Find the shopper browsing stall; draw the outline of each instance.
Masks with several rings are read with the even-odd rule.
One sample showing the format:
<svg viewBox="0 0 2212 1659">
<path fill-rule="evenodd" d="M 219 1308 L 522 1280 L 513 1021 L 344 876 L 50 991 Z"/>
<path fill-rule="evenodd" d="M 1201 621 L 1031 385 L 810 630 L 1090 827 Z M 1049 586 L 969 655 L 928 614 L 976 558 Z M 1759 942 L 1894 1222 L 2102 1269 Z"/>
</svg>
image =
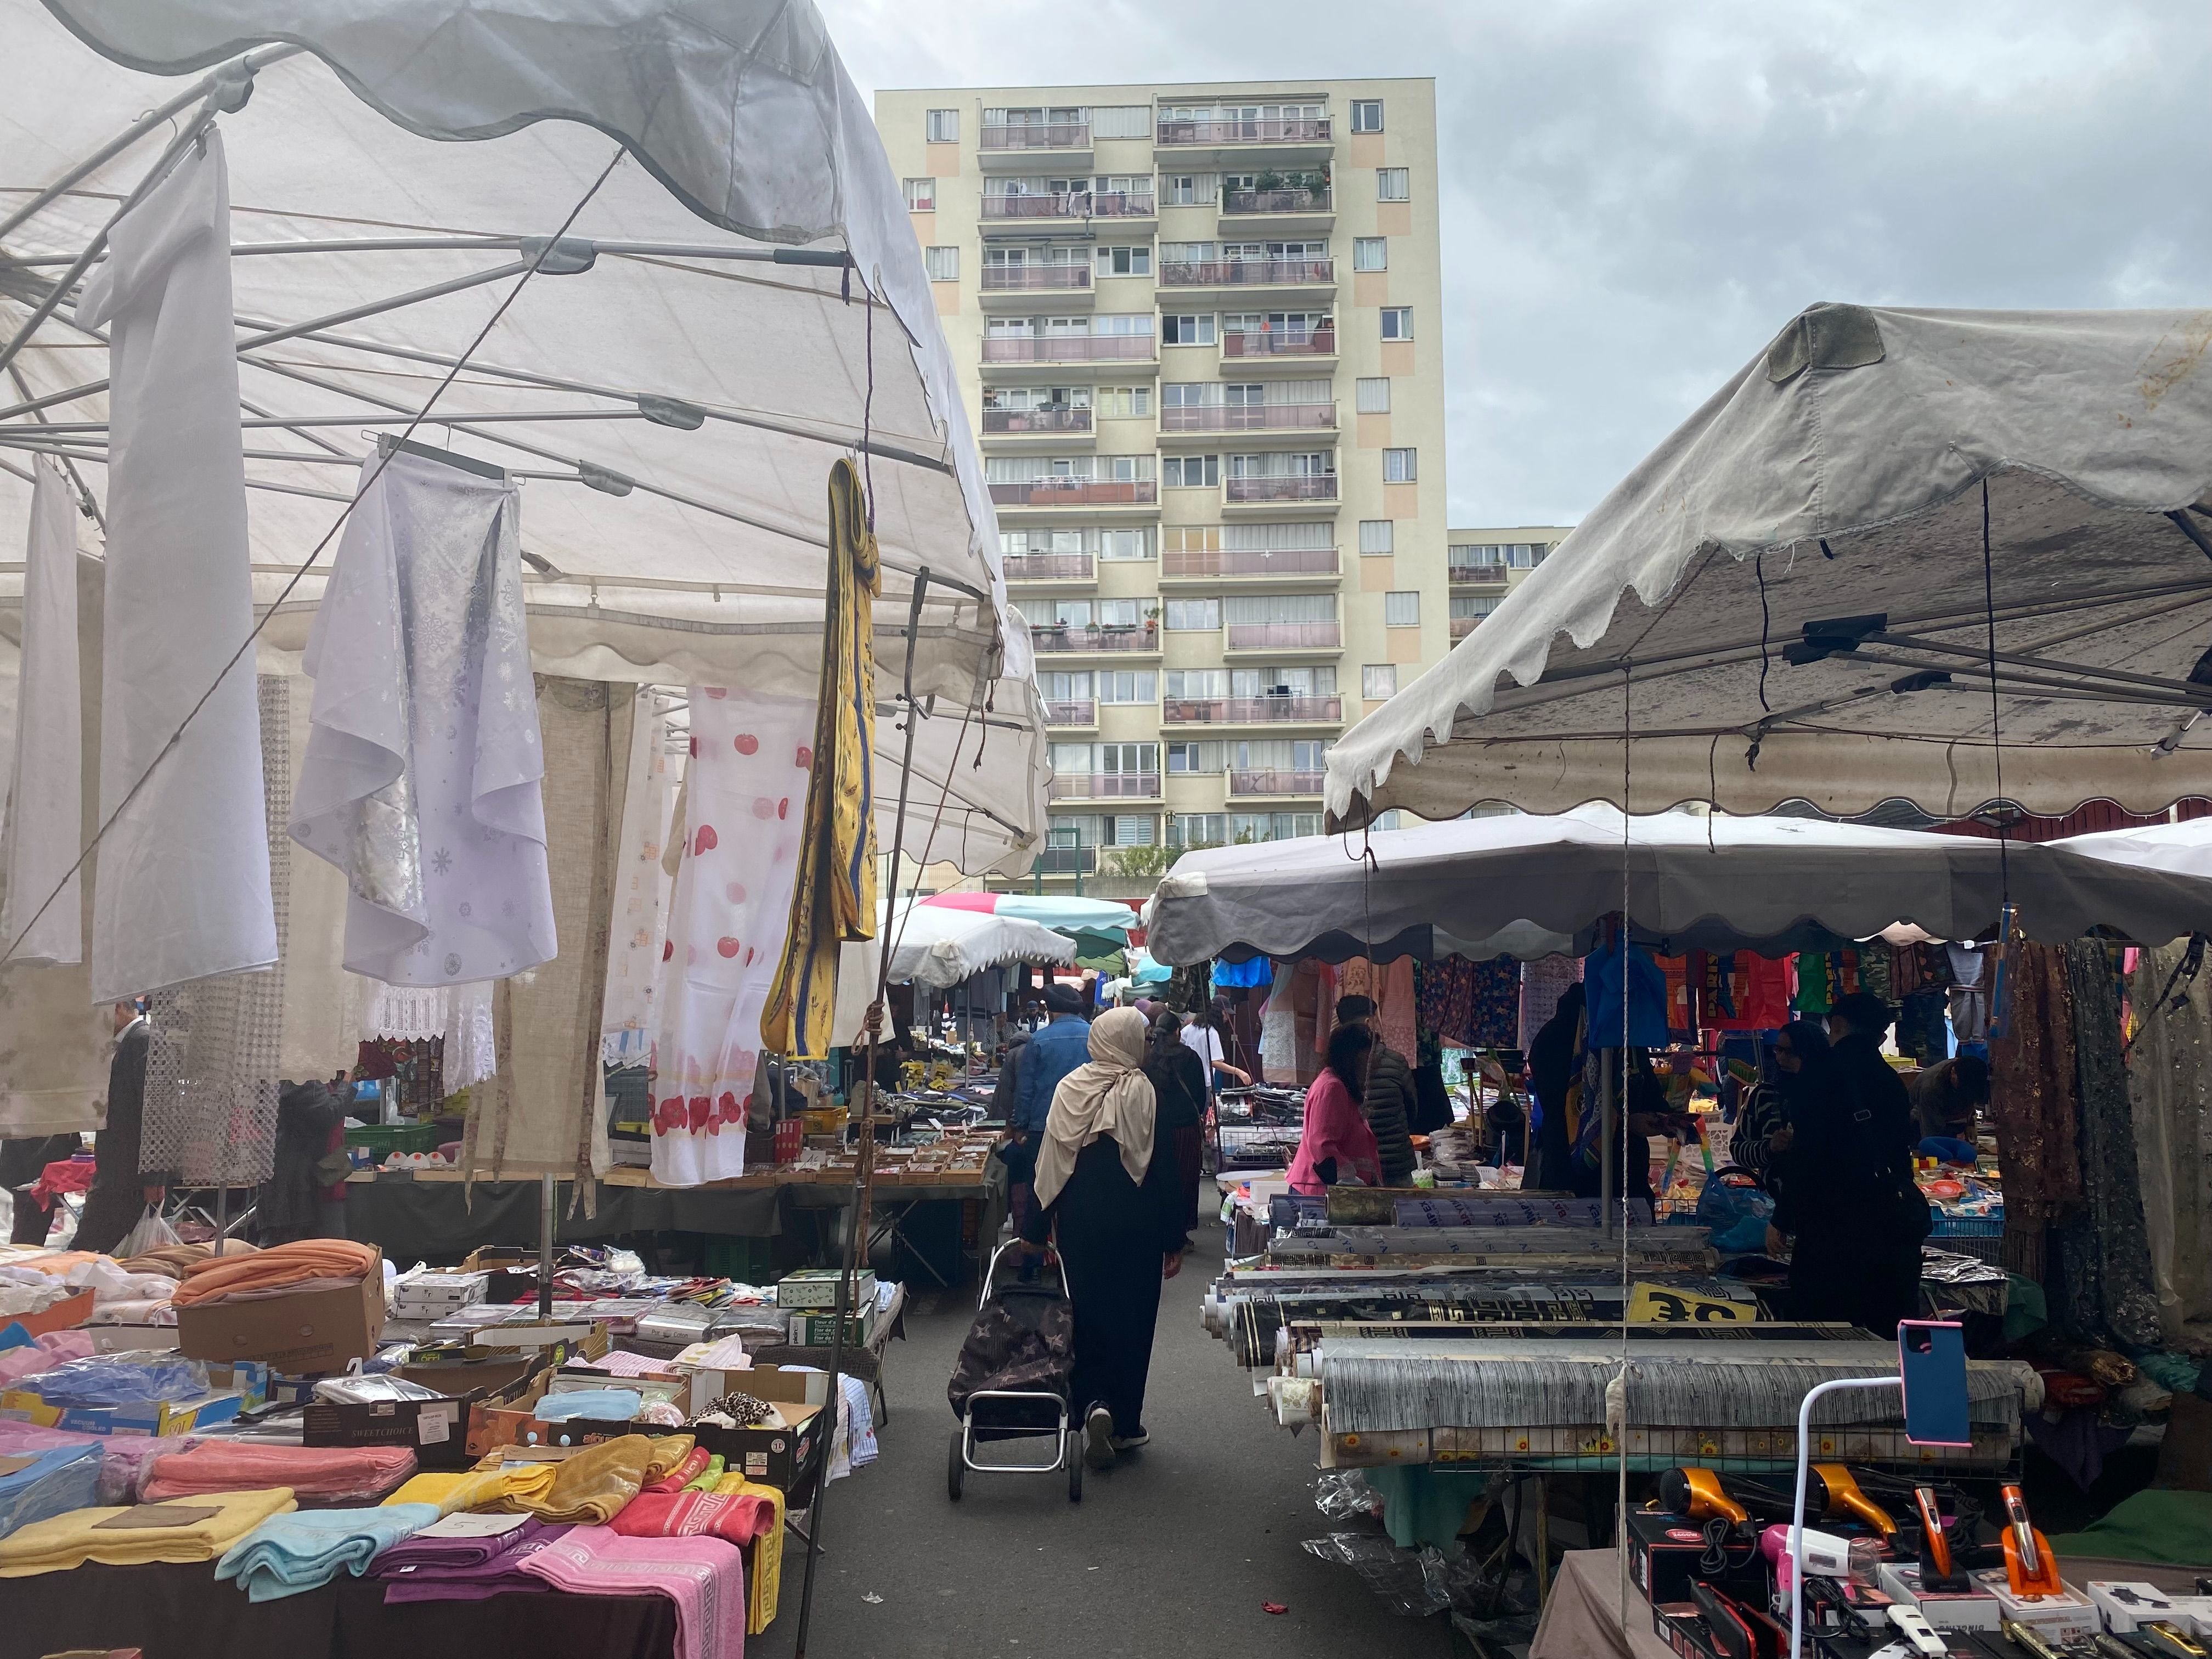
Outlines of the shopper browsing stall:
<svg viewBox="0 0 2212 1659">
<path fill-rule="evenodd" d="M 1415 1108 L 1415 1087 L 1410 1063 L 1384 1042 L 1376 1025 L 1376 1006 L 1370 997 L 1356 994 L 1339 998 L 1334 1008 L 1337 1025 L 1359 1024 L 1367 1029 L 1373 1040 L 1363 1078 L 1359 1098 L 1362 1111 L 1375 1138 L 1381 1167 L 1382 1184 L 1392 1187 L 1409 1186 L 1415 1164 L 1409 1124 Z"/>
<path fill-rule="evenodd" d="M 1291 1191 L 1316 1195 L 1335 1184 L 1381 1184 L 1381 1163 L 1375 1136 L 1360 1108 L 1359 1091 L 1373 1038 L 1363 1024 L 1340 1025 L 1330 1036 L 1326 1068 L 1309 1088 L 1297 1152 L 1288 1172 Z"/>
<path fill-rule="evenodd" d="M 1152 1015 L 1144 1069 L 1153 1087 L 1157 1105 L 1157 1134 L 1164 1150 L 1175 1157 L 1180 1209 L 1186 1231 L 1196 1226 L 1202 1169 L 1201 1155 L 1206 1079 L 1204 1067 L 1195 1054 L 1180 1040 L 1181 1024 L 1173 1012 L 1164 1008 Z"/>
</svg>

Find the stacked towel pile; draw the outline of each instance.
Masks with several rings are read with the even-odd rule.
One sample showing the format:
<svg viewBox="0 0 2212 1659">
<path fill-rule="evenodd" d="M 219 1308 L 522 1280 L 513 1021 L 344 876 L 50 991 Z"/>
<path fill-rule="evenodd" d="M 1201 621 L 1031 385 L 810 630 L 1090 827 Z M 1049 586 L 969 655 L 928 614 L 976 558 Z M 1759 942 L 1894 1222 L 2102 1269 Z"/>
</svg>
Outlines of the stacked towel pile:
<svg viewBox="0 0 2212 1659">
<path fill-rule="evenodd" d="M 267 1601 L 316 1589 L 332 1581 L 342 1570 L 360 1577 L 382 1552 L 441 1518 L 435 1507 L 426 1504 L 286 1512 L 268 1518 L 221 1557 L 215 1575 L 219 1579 L 236 1579 L 253 1602 Z"/>
<path fill-rule="evenodd" d="M 243 1256 L 226 1255 L 198 1262 L 187 1268 L 171 1300 L 176 1307 L 258 1298 L 278 1292 L 356 1284 L 377 1267 L 380 1255 L 373 1246 L 349 1241 L 317 1239 L 283 1244 Z"/>
<path fill-rule="evenodd" d="M 289 1489 L 211 1495 L 176 1504 L 80 1509 L 26 1526 L 0 1541 L 0 1579 L 71 1569 L 86 1564 L 130 1565 L 210 1561 L 220 1557 L 270 1518 L 295 1508 Z"/>
<path fill-rule="evenodd" d="M 506 1591 L 539 1589 L 540 1582 L 521 1571 L 521 1562 L 569 1531 L 569 1528 L 524 1515 L 451 1515 L 385 1552 L 373 1565 L 370 1575 L 385 1582 L 386 1604 L 411 1601 L 481 1600 Z"/>
<path fill-rule="evenodd" d="M 101 1456 L 96 1446 L 64 1445 L 27 1455 L 30 1461 L 0 1475 L 0 1539 L 26 1526 L 96 1503 L 100 1481 Z"/>
<path fill-rule="evenodd" d="M 143 1494 L 148 1502 L 281 1486 L 289 1486 L 302 1507 L 331 1507 L 383 1502 L 415 1473 L 416 1455 L 406 1447 L 325 1449 L 216 1439 L 159 1458 L 151 1466 Z"/>
</svg>

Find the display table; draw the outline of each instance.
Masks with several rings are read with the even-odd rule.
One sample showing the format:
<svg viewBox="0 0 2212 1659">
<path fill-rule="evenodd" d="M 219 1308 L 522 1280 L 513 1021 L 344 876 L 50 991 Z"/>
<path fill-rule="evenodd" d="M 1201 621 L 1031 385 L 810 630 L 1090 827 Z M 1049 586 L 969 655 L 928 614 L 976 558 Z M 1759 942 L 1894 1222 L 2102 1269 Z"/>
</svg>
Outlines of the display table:
<svg viewBox="0 0 2212 1659">
<path fill-rule="evenodd" d="M 73 1649 L 142 1648 L 150 1659 L 476 1659 L 495 1655 L 529 1655 L 533 1659 L 675 1659 L 677 1622 L 673 1602 L 658 1595 L 582 1595 L 556 1590 L 507 1593 L 480 1601 L 385 1605 L 381 1582 L 343 1576 L 328 1587 L 267 1602 L 254 1604 L 234 1583 L 216 1580 L 213 1563 L 123 1566 L 96 1565 L 0 1582 L 0 1659 L 33 1659 Z"/>
<path fill-rule="evenodd" d="M 670 1231 L 753 1237 L 780 1237 L 802 1211 L 818 1226 L 821 1212 L 845 1208 L 853 1199 L 849 1176 L 769 1171 L 698 1187 L 665 1188 L 643 1169 L 621 1165 L 600 1180 L 594 1215 L 571 1214 L 574 1182 L 558 1182 L 556 1243 L 604 1243 L 628 1234 Z M 542 1191 L 538 1180 L 481 1181 L 470 1189 L 457 1170 L 356 1172 L 346 1180 L 346 1236 L 379 1247 L 394 1262 L 454 1261 L 480 1245 L 537 1243 Z M 983 1204 L 979 1238 L 994 1240 L 1003 1218 L 1004 1188 L 980 1176 L 955 1181 L 938 1176 L 878 1176 L 873 1194 L 878 1238 L 896 1232 L 915 1206 L 927 1202 L 975 1200 Z"/>
</svg>

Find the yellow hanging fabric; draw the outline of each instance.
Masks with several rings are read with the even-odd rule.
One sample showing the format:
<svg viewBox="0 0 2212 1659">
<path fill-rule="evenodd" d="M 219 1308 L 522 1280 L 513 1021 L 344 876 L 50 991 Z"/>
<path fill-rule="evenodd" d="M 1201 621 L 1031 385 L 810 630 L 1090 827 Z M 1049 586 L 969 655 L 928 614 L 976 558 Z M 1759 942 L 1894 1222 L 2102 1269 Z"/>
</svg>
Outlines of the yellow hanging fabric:
<svg viewBox="0 0 2212 1659">
<path fill-rule="evenodd" d="M 770 1502 L 773 1507 L 773 1522 L 755 1541 L 747 1589 L 747 1635 L 761 1635 L 775 1620 L 778 1608 L 786 1498 L 780 1487 L 749 1481 L 741 1474 L 725 1474 L 713 1489 L 720 1495 L 756 1495 Z"/>
<path fill-rule="evenodd" d="M 874 536 L 868 527 L 860 474 L 849 459 L 838 460 L 829 479 L 830 550 L 824 644 L 816 730 L 790 922 L 783 956 L 761 1020 L 763 1047 L 792 1058 L 827 1058 L 832 1032 L 840 945 L 875 936 L 878 854 L 872 811 L 874 708 L 873 602 L 880 590 L 880 563 Z"/>
</svg>

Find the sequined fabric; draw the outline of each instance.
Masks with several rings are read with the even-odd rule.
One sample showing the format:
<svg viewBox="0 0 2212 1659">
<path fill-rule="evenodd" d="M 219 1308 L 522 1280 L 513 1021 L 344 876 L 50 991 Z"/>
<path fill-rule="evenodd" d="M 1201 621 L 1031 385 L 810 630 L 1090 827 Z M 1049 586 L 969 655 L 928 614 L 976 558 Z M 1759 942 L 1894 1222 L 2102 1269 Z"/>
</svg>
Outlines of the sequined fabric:
<svg viewBox="0 0 2212 1659">
<path fill-rule="evenodd" d="M 2082 1194 L 2081 1167 L 2077 1145 L 2077 1081 L 2073 1013 L 2064 959 L 2059 948 L 2024 943 L 2015 946 L 2014 1006 L 2008 1036 L 1991 1044 L 1991 1116 L 1996 1127 L 2006 1203 L 2005 1263 L 2009 1269 L 2040 1279 L 2044 1271 L 2043 1235 L 2050 1224 L 2078 1206 Z"/>
</svg>

